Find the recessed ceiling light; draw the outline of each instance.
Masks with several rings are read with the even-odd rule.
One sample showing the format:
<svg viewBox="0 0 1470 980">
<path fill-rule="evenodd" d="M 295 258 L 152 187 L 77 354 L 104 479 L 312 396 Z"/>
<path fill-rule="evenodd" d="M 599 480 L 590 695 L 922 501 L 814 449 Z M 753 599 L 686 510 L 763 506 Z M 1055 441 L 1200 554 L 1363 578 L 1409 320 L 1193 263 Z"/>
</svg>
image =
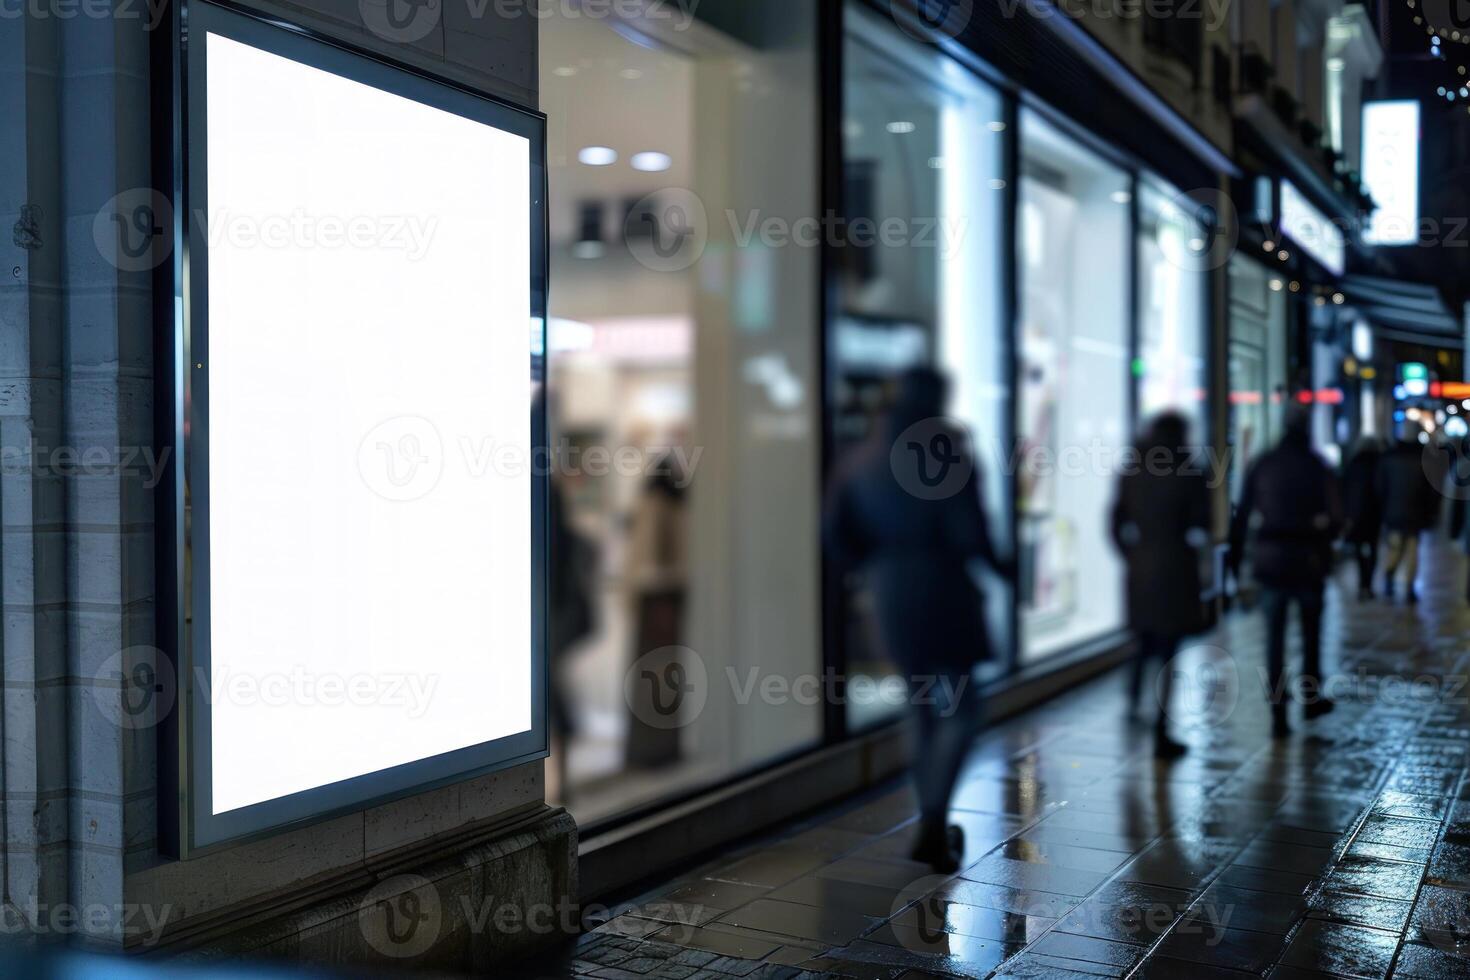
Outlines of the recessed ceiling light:
<svg viewBox="0 0 1470 980">
<path fill-rule="evenodd" d="M 634 80 L 641 78 L 644 74 L 641 70 L 634 68 L 624 68 L 619 71 L 619 76 L 625 79 Z"/>
<path fill-rule="evenodd" d="M 1115 203 L 1120 204 L 1128 204 L 1132 201 L 1131 193 L 1125 190 L 1119 190 L 1111 193 L 1111 200 Z"/>
<path fill-rule="evenodd" d="M 1283 281 L 1279 279 L 1273 279 L 1268 283 L 1272 291 L 1281 291 L 1284 285 Z"/>
<path fill-rule="evenodd" d="M 1006 128 L 1006 123 L 1002 121 L 996 120 L 988 123 L 988 128 L 994 132 L 1003 132 Z"/>
<path fill-rule="evenodd" d="M 659 172 L 667 170 L 671 165 L 671 157 L 667 154 L 656 151 L 641 151 L 633 155 L 630 159 L 631 166 L 636 170 L 646 172 Z"/>
<path fill-rule="evenodd" d="M 897 120 L 887 123 L 886 128 L 889 133 L 898 135 L 907 134 L 914 132 L 916 128 L 914 122 L 903 120 Z"/>
<path fill-rule="evenodd" d="M 576 75 L 578 70 L 575 66 L 564 65 L 553 68 L 553 74 L 559 77 L 571 77 Z"/>
<path fill-rule="evenodd" d="M 604 146 L 587 146 L 578 151 L 578 160 L 583 164 L 591 166 L 606 166 L 615 163 L 618 157 L 614 149 Z"/>
</svg>

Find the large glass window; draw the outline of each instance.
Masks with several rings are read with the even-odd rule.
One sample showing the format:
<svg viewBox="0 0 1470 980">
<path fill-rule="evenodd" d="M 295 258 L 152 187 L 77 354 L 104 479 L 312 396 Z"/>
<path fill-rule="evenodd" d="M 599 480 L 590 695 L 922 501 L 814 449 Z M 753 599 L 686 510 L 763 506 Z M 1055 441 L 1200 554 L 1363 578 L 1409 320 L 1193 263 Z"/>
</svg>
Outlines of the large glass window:
<svg viewBox="0 0 1470 980">
<path fill-rule="evenodd" d="M 1117 459 L 1128 438 L 1129 380 L 1130 177 L 1031 110 L 1021 114 L 1021 170 L 1017 235 L 1020 299 L 1018 399 L 1021 470 L 1019 482 L 1020 596 L 1024 660 L 1033 660 L 1109 633 L 1123 626 L 1119 561 L 1107 533 L 1107 513 Z"/>
<path fill-rule="evenodd" d="M 838 456 L 854 451 L 870 436 L 892 393 L 892 380 L 905 368 L 921 364 L 939 367 L 951 381 L 949 415 L 970 433 L 984 477 L 980 488 L 998 549 L 1009 553 L 1009 479 L 1002 445 L 1008 433 L 1008 347 L 1003 338 L 1003 229 L 1005 124 L 1001 96 L 955 62 L 900 35 L 893 26 L 852 7 L 844 53 L 844 191 L 847 234 L 839 251 L 840 309 L 833 335 L 833 411 Z M 895 669 L 877 643 L 864 583 L 854 579 L 844 593 L 844 640 L 848 679 L 882 677 Z M 1011 587 L 976 567 L 989 605 L 987 618 L 997 654 L 996 671 L 1007 649 Z M 875 699 L 863 704 L 853 697 L 848 702 L 848 726 L 857 728 L 900 709 L 901 704 Z"/>
<path fill-rule="evenodd" d="M 1179 412 L 1190 420 L 1193 440 L 1202 445 L 1207 438 L 1206 357 L 1206 277 L 1199 260 L 1208 232 L 1196 219 L 1188 198 L 1156 180 L 1140 181 L 1138 252 L 1139 298 L 1139 352 L 1133 368 L 1138 380 L 1139 414 L 1145 420 L 1167 409 Z"/>
<path fill-rule="evenodd" d="M 554 479 L 566 525 L 552 549 L 565 578 L 553 583 L 553 762 L 550 789 L 584 824 L 717 779 L 819 740 L 822 712 L 800 680 L 820 676 L 819 464 L 821 431 L 816 379 L 818 242 L 792 233 L 797 219 L 816 214 L 818 112 L 813 14 L 805 19 L 775 0 L 705 0 L 687 25 L 661 9 L 636 19 L 561 17 L 543 20 L 540 33 L 542 107 L 548 114 L 551 223 L 549 378 L 552 442 L 561 451 Z"/>
<path fill-rule="evenodd" d="M 1229 374 L 1229 447 L 1231 454 L 1231 500 L 1238 500 L 1241 481 L 1252 460 L 1279 440 L 1286 383 L 1286 299 L 1284 279 L 1252 259 L 1235 255 L 1228 264 L 1230 307 Z"/>
</svg>

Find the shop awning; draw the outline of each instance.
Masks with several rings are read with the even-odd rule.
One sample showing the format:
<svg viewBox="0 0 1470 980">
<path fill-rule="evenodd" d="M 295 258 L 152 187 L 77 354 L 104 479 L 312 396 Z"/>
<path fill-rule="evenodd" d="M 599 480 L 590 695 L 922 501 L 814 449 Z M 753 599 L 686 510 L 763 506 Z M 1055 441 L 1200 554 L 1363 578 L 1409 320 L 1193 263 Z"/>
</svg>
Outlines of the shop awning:
<svg viewBox="0 0 1470 980">
<path fill-rule="evenodd" d="M 1342 283 L 1342 291 L 1382 337 L 1398 341 L 1453 348 L 1464 348 L 1464 327 L 1446 305 L 1437 288 L 1431 285 L 1387 278 L 1360 275 L 1346 277 Z"/>
</svg>

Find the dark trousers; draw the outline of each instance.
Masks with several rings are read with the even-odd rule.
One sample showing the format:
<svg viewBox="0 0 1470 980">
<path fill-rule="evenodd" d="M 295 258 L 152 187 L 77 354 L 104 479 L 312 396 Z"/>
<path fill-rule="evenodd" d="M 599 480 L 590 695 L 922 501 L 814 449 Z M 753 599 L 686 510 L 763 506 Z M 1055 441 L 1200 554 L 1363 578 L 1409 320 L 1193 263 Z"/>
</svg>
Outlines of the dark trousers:
<svg viewBox="0 0 1470 980">
<path fill-rule="evenodd" d="M 1376 536 L 1369 540 L 1354 543 L 1355 554 L 1358 570 L 1358 586 L 1360 594 L 1372 593 L 1374 576 L 1377 568 L 1378 558 L 1378 541 Z"/>
<path fill-rule="evenodd" d="M 1166 729 L 1167 713 L 1172 685 L 1172 672 L 1167 669 L 1167 665 L 1177 652 L 1180 642 L 1178 637 L 1141 631 L 1137 635 L 1130 685 L 1130 704 L 1133 711 L 1138 711 L 1145 673 L 1152 668 L 1160 671 L 1157 684 L 1158 703 L 1155 724 L 1156 730 L 1162 732 Z"/>
<path fill-rule="evenodd" d="M 982 720 L 982 705 L 978 683 L 967 673 L 943 672 L 936 675 L 915 675 L 910 681 L 910 697 L 916 725 L 912 764 L 912 772 L 921 812 L 921 833 L 942 834 L 946 824 L 951 795 L 968 750 L 980 731 Z"/>
<path fill-rule="evenodd" d="M 1275 717 L 1285 719 L 1288 697 L 1285 688 L 1285 641 L 1289 609 L 1292 604 L 1298 605 L 1301 623 L 1303 658 L 1301 676 L 1304 689 L 1315 696 L 1320 687 L 1321 627 L 1324 600 L 1322 586 L 1300 588 L 1267 588 L 1263 590 L 1262 603 L 1267 622 L 1267 656 L 1270 687 L 1268 697 Z"/>
</svg>

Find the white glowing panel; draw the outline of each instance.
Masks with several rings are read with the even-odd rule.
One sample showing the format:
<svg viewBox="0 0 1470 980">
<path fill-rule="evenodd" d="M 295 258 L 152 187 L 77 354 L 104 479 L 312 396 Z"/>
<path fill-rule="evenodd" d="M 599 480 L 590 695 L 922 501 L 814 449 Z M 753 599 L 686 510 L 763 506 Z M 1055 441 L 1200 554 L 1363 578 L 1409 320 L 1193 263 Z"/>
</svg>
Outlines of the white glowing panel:
<svg viewBox="0 0 1470 980">
<path fill-rule="evenodd" d="M 1346 248 L 1343 231 L 1309 201 L 1289 181 L 1282 181 L 1280 188 L 1280 221 L 1282 233 L 1293 241 L 1335 275 L 1342 275 L 1345 269 Z"/>
<path fill-rule="evenodd" d="M 531 729 L 530 273 L 528 145 L 526 139 L 210 33 L 207 38 L 208 286 L 208 559 L 213 811 L 220 813 Z"/>
<path fill-rule="evenodd" d="M 1362 112 L 1362 181 L 1377 206 L 1363 235 L 1365 242 L 1382 245 L 1414 244 L 1417 240 L 1419 173 L 1420 113 L 1419 102 L 1412 100 L 1365 102 Z"/>
</svg>

